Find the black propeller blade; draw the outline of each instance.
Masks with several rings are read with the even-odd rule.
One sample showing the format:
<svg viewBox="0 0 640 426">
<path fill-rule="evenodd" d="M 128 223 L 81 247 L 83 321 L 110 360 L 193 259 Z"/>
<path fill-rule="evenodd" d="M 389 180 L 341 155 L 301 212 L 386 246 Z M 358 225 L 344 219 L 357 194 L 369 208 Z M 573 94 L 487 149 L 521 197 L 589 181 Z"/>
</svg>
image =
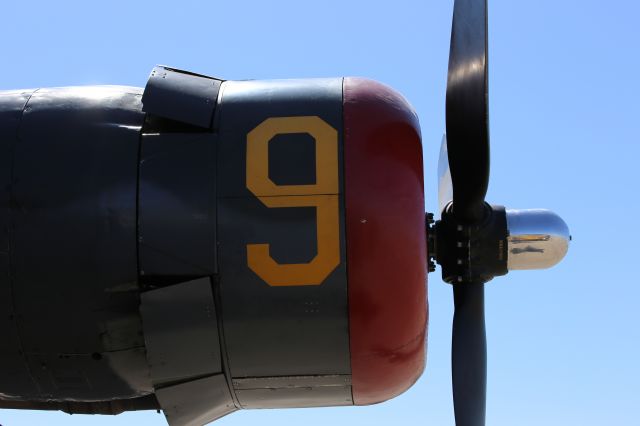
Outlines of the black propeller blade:
<svg viewBox="0 0 640 426">
<path fill-rule="evenodd" d="M 448 156 L 453 186 L 453 213 L 460 222 L 471 224 L 479 222 L 484 214 L 484 200 L 487 190 L 489 175 L 488 79 L 487 44 L 487 0 L 456 0 L 454 7 L 446 98 L 446 124 Z"/>
<path fill-rule="evenodd" d="M 452 375 L 455 416 L 457 426 L 485 426 L 487 359 L 484 306 L 484 285 L 494 277 L 504 275 L 510 270 L 548 268 L 559 262 L 566 254 L 571 237 L 566 223 L 557 215 L 547 210 L 538 209 L 522 210 L 507 210 L 502 206 L 485 203 L 489 177 L 488 71 L 487 42 L 487 0 L 455 0 L 450 50 L 446 102 L 446 136 L 441 149 L 439 169 L 439 204 L 441 219 L 433 224 L 433 215 L 427 215 L 429 251 L 429 272 L 435 271 L 435 261 L 441 266 L 443 280 L 453 285 L 455 311 L 452 336 Z"/>
<path fill-rule="evenodd" d="M 455 417 L 457 426 L 485 426 L 486 386 L 486 371 L 487 355 L 484 310 L 484 283 L 465 283 L 460 285 L 453 285 L 455 311 L 454 315 L 452 333 L 452 381 Z"/>
<path fill-rule="evenodd" d="M 488 80 L 487 43 L 487 0 L 456 0 L 454 7 L 446 99 L 446 124 L 448 157 L 453 190 L 453 203 L 449 206 L 456 222 L 464 224 L 472 228 L 482 222 L 486 213 L 485 200 L 489 176 Z M 484 281 L 474 282 L 463 275 L 454 284 L 454 298 L 455 310 L 452 335 L 452 375 L 455 416 L 457 426 L 481 426 L 485 424 L 486 388 L 486 342 L 484 308 Z"/>
</svg>

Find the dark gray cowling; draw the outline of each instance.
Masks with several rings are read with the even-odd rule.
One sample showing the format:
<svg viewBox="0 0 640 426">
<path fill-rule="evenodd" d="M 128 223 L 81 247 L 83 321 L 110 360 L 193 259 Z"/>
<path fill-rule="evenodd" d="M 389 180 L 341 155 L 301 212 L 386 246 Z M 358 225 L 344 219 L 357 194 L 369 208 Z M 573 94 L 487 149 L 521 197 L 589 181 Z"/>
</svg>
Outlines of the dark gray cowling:
<svg viewBox="0 0 640 426">
<path fill-rule="evenodd" d="M 112 413 L 128 409 L 149 409 L 157 406 L 149 378 L 138 308 L 139 303 L 136 228 L 138 157 L 140 132 L 144 120 L 140 89 L 114 86 L 47 89 L 0 93 L 0 147 L 2 187 L 0 273 L 0 329 L 4 342 L 0 350 L 0 390 L 3 407 L 60 409 L 71 412 Z"/>
</svg>

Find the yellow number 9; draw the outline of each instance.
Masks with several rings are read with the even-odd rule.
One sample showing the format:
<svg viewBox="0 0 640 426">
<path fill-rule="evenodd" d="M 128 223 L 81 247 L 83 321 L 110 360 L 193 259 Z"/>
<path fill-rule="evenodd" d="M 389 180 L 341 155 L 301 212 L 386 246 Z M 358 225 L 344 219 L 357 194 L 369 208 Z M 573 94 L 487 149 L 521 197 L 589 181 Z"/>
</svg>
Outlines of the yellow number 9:
<svg viewBox="0 0 640 426">
<path fill-rule="evenodd" d="M 299 207 L 316 207 L 317 254 L 309 263 L 279 264 L 270 255 L 269 244 L 247 244 L 248 267 L 271 286 L 320 285 L 340 262 L 339 216 L 338 139 L 337 131 L 318 116 L 304 116 L 302 117 L 274 117 L 265 120 L 247 135 L 247 157 L 246 176 L 247 188 L 266 206 L 270 208 Z M 269 178 L 268 169 L 269 165 L 268 146 L 271 139 L 279 134 L 290 134 L 294 133 L 307 133 L 315 139 L 316 183 L 311 185 L 277 185 Z"/>
</svg>

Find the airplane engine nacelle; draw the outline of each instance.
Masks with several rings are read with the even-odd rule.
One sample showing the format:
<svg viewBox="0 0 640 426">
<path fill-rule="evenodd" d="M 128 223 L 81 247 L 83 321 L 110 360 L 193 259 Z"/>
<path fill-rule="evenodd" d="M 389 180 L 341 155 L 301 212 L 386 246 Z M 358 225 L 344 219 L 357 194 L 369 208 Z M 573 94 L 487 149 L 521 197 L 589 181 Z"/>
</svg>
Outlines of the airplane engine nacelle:
<svg viewBox="0 0 640 426">
<path fill-rule="evenodd" d="M 405 99 L 384 85 L 359 78 L 267 81 L 225 81 L 164 67 L 155 68 L 144 91 L 127 87 L 89 87 L 0 92 L 0 184 L 3 208 L 0 212 L 0 311 L 4 318 L 0 325 L 0 408 L 60 409 L 68 412 L 112 414 L 126 410 L 162 408 L 171 425 L 204 424 L 237 409 L 375 404 L 400 394 L 415 382 L 424 368 L 427 315 L 426 282 L 427 267 L 421 138 L 417 117 Z"/>
</svg>

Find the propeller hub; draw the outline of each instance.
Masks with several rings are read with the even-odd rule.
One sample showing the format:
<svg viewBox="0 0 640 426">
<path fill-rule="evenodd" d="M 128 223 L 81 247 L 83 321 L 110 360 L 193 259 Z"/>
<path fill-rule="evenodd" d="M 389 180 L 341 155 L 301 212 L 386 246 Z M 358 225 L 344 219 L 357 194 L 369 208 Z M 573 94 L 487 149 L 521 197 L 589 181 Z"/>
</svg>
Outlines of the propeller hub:
<svg viewBox="0 0 640 426">
<path fill-rule="evenodd" d="M 453 204 L 449 203 L 442 213 L 441 220 L 437 221 L 431 230 L 433 246 L 430 254 L 441 267 L 443 281 L 451 284 L 470 283 L 486 283 L 496 276 L 504 275 L 508 272 L 507 265 L 507 240 L 508 236 L 506 214 L 504 206 L 493 206 L 485 203 L 482 218 L 479 222 L 470 225 L 460 220 L 453 210 Z"/>
<path fill-rule="evenodd" d="M 466 283 L 486 283 L 496 276 L 501 276 L 512 270 L 546 269 L 560 262 L 567 253 L 571 238 L 567 224 L 556 214 L 546 209 L 508 210 L 501 206 L 485 204 L 484 215 L 479 223 L 470 225 L 458 220 L 453 210 L 453 203 L 448 203 L 442 213 L 442 218 L 433 225 L 432 214 L 427 215 L 430 266 L 436 262 L 441 265 L 443 281 L 451 284 Z M 429 272 L 435 271 L 433 266 Z"/>
</svg>

